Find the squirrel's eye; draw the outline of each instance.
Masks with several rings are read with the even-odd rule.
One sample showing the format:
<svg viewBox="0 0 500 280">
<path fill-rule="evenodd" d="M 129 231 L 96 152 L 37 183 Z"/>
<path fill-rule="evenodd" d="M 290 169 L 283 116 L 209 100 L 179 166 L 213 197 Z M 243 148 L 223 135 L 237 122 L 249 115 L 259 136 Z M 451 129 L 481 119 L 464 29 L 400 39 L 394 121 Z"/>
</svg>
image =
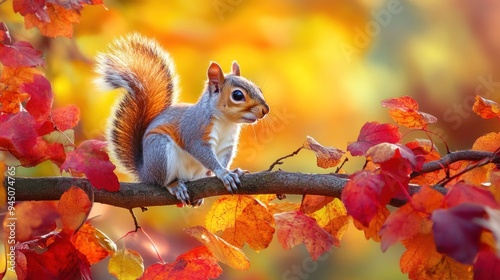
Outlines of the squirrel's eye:
<svg viewBox="0 0 500 280">
<path fill-rule="evenodd" d="M 232 99 L 235 101 L 241 101 L 245 100 L 245 97 L 242 91 L 240 90 L 234 90 L 232 93 Z"/>
</svg>

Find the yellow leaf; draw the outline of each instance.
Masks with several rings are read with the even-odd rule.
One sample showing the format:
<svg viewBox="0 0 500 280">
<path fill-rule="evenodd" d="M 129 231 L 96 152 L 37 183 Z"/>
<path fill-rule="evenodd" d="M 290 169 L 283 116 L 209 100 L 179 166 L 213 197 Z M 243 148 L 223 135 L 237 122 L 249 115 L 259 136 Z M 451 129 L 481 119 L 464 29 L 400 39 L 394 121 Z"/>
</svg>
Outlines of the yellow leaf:
<svg viewBox="0 0 500 280">
<path fill-rule="evenodd" d="M 257 251 L 268 247 L 273 237 L 274 231 L 274 219 L 272 215 L 264 205 L 253 197 L 249 196 L 225 196 L 217 200 L 212 207 L 207 216 L 206 221 L 207 229 L 212 232 L 223 231 L 222 238 L 234 246 L 241 248 L 246 242 L 253 249 Z"/>
<path fill-rule="evenodd" d="M 197 239 L 207 247 L 218 260 L 235 269 L 240 270 L 248 270 L 250 267 L 250 263 L 248 259 L 242 251 L 229 243 L 208 231 L 207 229 L 201 226 L 194 227 L 184 229 L 184 231 L 191 236 Z"/>
<path fill-rule="evenodd" d="M 143 260 L 141 256 L 135 251 L 128 249 L 122 249 L 116 252 L 110 259 L 108 266 L 108 271 L 118 279 L 121 280 L 135 280 L 143 274 L 144 270 Z"/>
<path fill-rule="evenodd" d="M 345 232 L 346 232 L 349 224 L 350 218 L 347 213 L 347 211 L 342 201 L 336 198 L 332 201 L 319 210 L 309 215 L 316 220 L 319 226 L 320 226 L 329 233 L 333 236 L 340 240 Z"/>
</svg>

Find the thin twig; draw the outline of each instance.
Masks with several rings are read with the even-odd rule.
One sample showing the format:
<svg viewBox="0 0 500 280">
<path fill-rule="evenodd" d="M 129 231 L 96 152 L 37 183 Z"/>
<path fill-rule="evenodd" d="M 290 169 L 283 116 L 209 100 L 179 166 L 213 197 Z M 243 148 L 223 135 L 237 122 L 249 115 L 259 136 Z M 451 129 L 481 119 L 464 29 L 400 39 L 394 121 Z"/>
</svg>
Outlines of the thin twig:
<svg viewBox="0 0 500 280">
<path fill-rule="evenodd" d="M 131 207 L 130 209 L 128 209 L 133 219 L 135 228 L 134 232 L 137 232 L 141 227 L 139 226 L 137 218 Z"/>
<path fill-rule="evenodd" d="M 290 157 L 297 155 L 303 147 L 301 147 L 299 148 L 290 154 L 277 159 L 270 167 L 267 171 L 272 171 L 275 166 L 283 164 L 282 160 L 283 160 Z"/>
</svg>

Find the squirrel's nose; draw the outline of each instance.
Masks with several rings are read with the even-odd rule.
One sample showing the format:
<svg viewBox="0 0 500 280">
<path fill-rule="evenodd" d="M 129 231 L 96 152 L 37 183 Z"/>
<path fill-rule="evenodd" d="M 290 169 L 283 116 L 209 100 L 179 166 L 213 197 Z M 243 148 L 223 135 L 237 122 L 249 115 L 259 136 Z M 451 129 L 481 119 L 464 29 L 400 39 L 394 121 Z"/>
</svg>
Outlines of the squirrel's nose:
<svg viewBox="0 0 500 280">
<path fill-rule="evenodd" d="M 270 110 L 268 105 L 264 103 L 263 106 L 262 110 L 262 114 L 263 116 L 269 113 L 269 109 Z"/>
</svg>

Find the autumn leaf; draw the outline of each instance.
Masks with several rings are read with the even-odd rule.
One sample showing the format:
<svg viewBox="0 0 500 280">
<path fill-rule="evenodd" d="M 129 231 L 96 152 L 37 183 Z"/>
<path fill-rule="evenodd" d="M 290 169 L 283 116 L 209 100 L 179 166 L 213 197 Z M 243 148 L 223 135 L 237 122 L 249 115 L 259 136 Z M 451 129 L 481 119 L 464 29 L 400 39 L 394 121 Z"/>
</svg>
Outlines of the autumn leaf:
<svg viewBox="0 0 500 280">
<path fill-rule="evenodd" d="M 484 98 L 480 96 L 476 95 L 475 98 L 475 102 L 472 108 L 472 109 L 476 114 L 485 119 L 489 119 L 493 118 L 498 117 L 500 118 L 500 105 L 494 101 L 487 99 Z"/>
<path fill-rule="evenodd" d="M 88 223 L 84 223 L 76 233 L 71 236 L 71 241 L 78 250 L 83 254 L 84 254 L 91 265 L 97 263 L 109 255 L 114 253 L 117 251 L 116 244 L 108 237 L 102 232 Z"/>
<path fill-rule="evenodd" d="M 486 213 L 484 207 L 478 204 L 468 203 L 464 203 L 448 209 L 439 209 L 433 212 L 431 218 L 433 222 L 433 232 L 434 238 L 438 252 L 443 253 L 462 263 L 468 264 L 472 264 L 479 250 L 479 245 L 482 229 L 478 223 L 473 222 L 485 216 Z"/>
<path fill-rule="evenodd" d="M 42 17 L 41 13 L 42 15 L 47 0 L 13 0 L 13 6 L 14 12 L 19 13 L 23 16 L 25 16 L 29 14 L 37 14 L 37 16 Z"/>
<path fill-rule="evenodd" d="M 344 205 L 337 197 L 320 209 L 316 211 L 310 215 L 318 224 L 321 227 L 331 235 L 340 241 L 344 234 L 347 230 L 350 220 Z"/>
<path fill-rule="evenodd" d="M 384 223 L 385 223 L 387 219 L 390 215 L 390 211 L 385 207 L 379 206 L 373 218 L 372 218 L 367 226 L 363 225 L 363 224 L 354 218 L 353 223 L 357 229 L 364 231 L 366 240 L 369 240 L 370 238 L 379 243 L 381 240 L 380 232 Z"/>
<path fill-rule="evenodd" d="M 365 154 L 368 150 L 370 148 L 375 145 L 386 142 L 395 144 L 401 142 L 401 136 L 398 130 L 397 126 L 390 124 L 381 124 L 377 122 L 369 122 L 362 126 L 360 133 L 356 142 L 352 142 L 347 146 L 347 150 L 354 156 L 360 156 Z"/>
<path fill-rule="evenodd" d="M 34 166 L 46 160 L 51 160 L 57 164 L 63 162 L 66 156 L 62 145 L 58 143 L 49 143 L 40 137 L 38 135 L 35 129 L 36 123 L 33 117 L 28 112 L 21 112 L 14 115 L 4 115 L 0 120 L 0 148 L 1 148 L 9 152 L 20 161 L 23 166 L 28 167 Z"/>
<path fill-rule="evenodd" d="M 500 256 L 500 210 L 496 209 L 486 206 L 484 209 L 488 215 L 488 218 L 484 218 L 474 219 L 473 222 L 480 225 L 493 233 L 496 242 L 497 256 Z"/>
<path fill-rule="evenodd" d="M 389 202 L 390 198 L 384 191 L 384 187 L 385 181 L 383 176 L 367 171 L 358 171 L 350 176 L 350 179 L 345 186 L 342 192 L 341 198 L 349 214 L 367 228 L 370 222 L 377 214 L 380 208 Z"/>
<path fill-rule="evenodd" d="M 294 212 L 288 212 L 273 215 L 275 216 L 277 227 L 277 234 L 278 240 L 284 249 L 290 249 L 302 243 L 304 243 L 313 260 L 317 260 L 320 256 L 326 252 L 334 245 L 338 247 L 340 244 L 339 240 L 331 235 L 318 225 L 315 219 L 307 216 L 299 211 Z"/>
<path fill-rule="evenodd" d="M 490 190 L 490 191 L 493 195 L 497 203 L 500 204 L 500 169 L 495 169 L 489 174 Z"/>
<path fill-rule="evenodd" d="M 496 280 L 500 274 L 500 259 L 491 248 L 482 245 L 482 249 L 479 252 L 476 260 L 474 264 L 474 279 L 487 280 Z"/>
<path fill-rule="evenodd" d="M 310 136 L 307 136 L 307 138 L 303 145 L 303 148 L 313 151 L 316 155 L 317 159 L 317 166 L 323 168 L 328 168 L 333 167 L 339 164 L 340 160 L 345 152 L 339 149 L 332 147 L 325 147 L 323 146 Z"/>
<path fill-rule="evenodd" d="M 430 227 L 430 222 L 429 215 L 435 210 L 442 206 L 444 197 L 441 193 L 429 187 L 422 187 L 419 191 L 412 196 L 412 201 L 402 206 L 392 213 L 387 219 L 380 230 L 381 242 L 381 249 L 384 252 L 392 245 L 398 241 L 408 239 L 422 232 L 426 227 Z"/>
<path fill-rule="evenodd" d="M 250 263 L 248 259 L 243 252 L 238 248 L 230 244 L 224 240 L 217 236 L 213 234 L 205 228 L 201 226 L 194 226 L 196 227 L 186 228 L 183 230 L 189 235 L 197 239 L 208 248 L 209 251 L 221 262 L 235 269 L 240 270 L 248 270 L 250 267 Z"/>
<path fill-rule="evenodd" d="M 389 114 L 394 121 L 400 125 L 410 128 L 421 129 L 426 128 L 427 124 L 436 122 L 437 118 L 429 114 L 418 111 L 419 107 L 417 102 L 412 98 L 408 96 L 402 96 L 404 97 L 386 99 L 381 102 L 382 106 L 383 106 L 389 109 Z"/>
<path fill-rule="evenodd" d="M 436 280 L 472 279 L 472 275 L 471 266 L 459 263 L 447 255 L 437 252 L 432 234 L 420 234 L 402 242 L 407 249 L 403 254 L 400 261 L 400 265 L 402 273 L 408 273 L 409 279 Z"/>
<path fill-rule="evenodd" d="M 139 279 L 144 280 L 154 279 L 161 280 L 159 279 L 186 280 L 199 280 L 214 279 L 220 276 L 222 269 L 218 264 L 217 260 L 207 248 L 206 246 L 200 246 L 189 251 L 177 257 L 173 263 L 164 264 L 158 263 L 154 264 L 145 270 L 144 275 Z"/>
<path fill-rule="evenodd" d="M 459 182 L 451 187 L 445 197 L 444 204 L 449 208 L 468 202 L 469 203 L 474 203 L 495 208 L 497 204 L 491 192 L 483 188 L 478 187 L 467 183 Z"/>
<path fill-rule="evenodd" d="M 56 229 L 56 221 L 60 216 L 57 210 L 57 203 L 53 201 L 31 201 L 27 202 L 17 203 L 15 207 L 17 220 L 16 223 L 16 241 L 21 242 L 28 241 L 49 233 Z"/>
<path fill-rule="evenodd" d="M 241 248 L 246 242 L 253 250 L 261 250 L 268 247 L 274 235 L 274 218 L 264 205 L 254 198 L 250 196 L 223 196 L 215 202 L 206 217 L 206 225 L 208 230 L 212 232 L 223 231 L 222 238 L 234 246 Z"/>
<path fill-rule="evenodd" d="M 494 152 L 500 148 L 500 132 L 498 133 L 491 132 L 478 138 L 474 143 L 472 147 L 473 150 L 476 150 Z"/>
<path fill-rule="evenodd" d="M 91 279 L 90 265 L 85 256 L 78 251 L 68 239 L 55 236 L 54 240 L 46 249 L 43 253 L 39 253 L 31 249 L 19 249 L 16 253 L 16 259 L 25 260 L 25 262 L 17 262 L 15 269 L 19 279 L 79 279 Z"/>
<path fill-rule="evenodd" d="M 47 3 L 45 7 L 44 6 L 44 11 L 48 17 L 48 20 L 40 19 L 40 17 L 35 14 L 29 14 L 25 15 L 25 27 L 28 29 L 35 27 L 37 27 L 43 35 L 51 37 L 62 36 L 66 37 L 71 38 L 73 34 L 73 23 L 79 23 L 80 19 L 80 14 L 79 10 L 67 9 L 61 6 L 55 4 Z"/>
<path fill-rule="evenodd" d="M 11 37 L 7 27 L 3 22 L 0 22 L 0 31 L 2 35 L 2 38 L 0 42 L 0 61 L 4 66 L 9 67 L 18 67 L 22 66 L 26 67 L 45 66 L 45 62 L 43 58 L 41 52 L 33 48 L 31 44 L 25 41 L 20 41 L 12 43 Z"/>
<path fill-rule="evenodd" d="M 26 104 L 25 108 L 34 118 L 38 122 L 45 120 L 49 118 L 53 102 L 53 95 L 50 83 L 46 78 L 41 75 L 35 75 L 32 83 L 27 83 L 21 86 L 20 90 L 30 95 L 30 98 Z"/>
<path fill-rule="evenodd" d="M 87 194 L 81 189 L 75 186 L 71 187 L 71 188 L 64 192 L 59 201 L 58 207 L 58 211 L 61 217 L 63 231 L 71 234 L 79 228 L 85 221 L 92 207 L 92 203 L 89 198 Z"/>
<path fill-rule="evenodd" d="M 109 191 L 119 191 L 119 182 L 117 176 L 113 171 L 116 167 L 110 162 L 109 157 L 105 150 L 106 144 L 105 142 L 96 140 L 86 140 L 79 145 L 76 150 L 68 153 L 66 157 L 66 161 L 61 166 L 61 171 L 76 172 L 84 173 L 94 187 L 98 189 L 103 189 Z"/>
<path fill-rule="evenodd" d="M 315 212 L 319 210 L 334 200 L 334 197 L 325 196 L 317 195 L 304 195 L 302 201 L 300 208 L 300 212 L 301 211 L 306 214 L 310 214 Z"/>
<path fill-rule="evenodd" d="M 117 251 L 112 255 L 109 261 L 108 265 L 108 269 L 109 273 L 121 280 L 135 280 L 143 274 L 144 270 L 143 260 L 139 253 L 133 250 L 125 248 Z"/>
</svg>

